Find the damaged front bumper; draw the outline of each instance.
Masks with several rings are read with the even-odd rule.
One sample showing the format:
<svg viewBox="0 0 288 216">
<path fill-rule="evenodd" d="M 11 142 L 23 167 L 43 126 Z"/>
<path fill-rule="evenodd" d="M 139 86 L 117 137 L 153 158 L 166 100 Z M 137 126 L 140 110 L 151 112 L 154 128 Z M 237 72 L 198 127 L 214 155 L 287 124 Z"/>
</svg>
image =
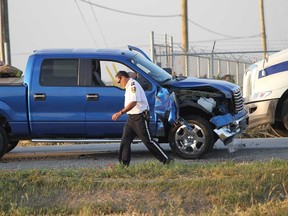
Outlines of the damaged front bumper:
<svg viewBox="0 0 288 216">
<path fill-rule="evenodd" d="M 218 136 L 220 140 L 225 144 L 223 145 L 227 145 L 232 142 L 235 135 L 242 133 L 247 127 L 248 125 L 248 113 L 244 108 L 242 111 L 233 116 L 229 113 L 224 115 L 218 116 L 216 116 L 210 119 L 210 122 L 214 124 L 216 128 L 215 127 L 214 131 Z"/>
<path fill-rule="evenodd" d="M 215 116 L 210 119 L 210 122 L 215 125 L 214 131 L 218 136 L 221 141 L 226 145 L 232 142 L 235 135 L 242 133 L 246 129 L 248 125 L 248 113 L 245 108 L 233 116 L 229 114 Z M 158 92 L 156 96 L 155 109 L 155 113 L 164 118 L 167 119 L 170 124 L 174 124 L 176 122 L 180 121 L 181 124 L 185 124 L 188 128 L 189 126 L 179 115 L 176 99 L 174 93 L 169 94 L 168 90 L 161 88 Z M 158 122 L 162 124 L 158 126 L 158 134 L 164 134 L 164 125 L 160 122 Z"/>
</svg>

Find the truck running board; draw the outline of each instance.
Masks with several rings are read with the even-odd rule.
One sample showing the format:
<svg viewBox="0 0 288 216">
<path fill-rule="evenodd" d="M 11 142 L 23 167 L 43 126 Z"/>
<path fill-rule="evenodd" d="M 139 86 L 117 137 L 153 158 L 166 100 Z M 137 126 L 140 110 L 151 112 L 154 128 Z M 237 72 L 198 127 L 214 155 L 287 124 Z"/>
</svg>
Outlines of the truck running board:
<svg viewBox="0 0 288 216">
<path fill-rule="evenodd" d="M 66 143 L 103 143 L 119 143 L 120 145 L 121 139 L 50 139 L 46 138 L 48 139 L 33 139 L 30 141 L 35 142 L 45 142 Z M 141 143 L 142 141 L 138 139 L 136 139 L 131 143 Z"/>
</svg>

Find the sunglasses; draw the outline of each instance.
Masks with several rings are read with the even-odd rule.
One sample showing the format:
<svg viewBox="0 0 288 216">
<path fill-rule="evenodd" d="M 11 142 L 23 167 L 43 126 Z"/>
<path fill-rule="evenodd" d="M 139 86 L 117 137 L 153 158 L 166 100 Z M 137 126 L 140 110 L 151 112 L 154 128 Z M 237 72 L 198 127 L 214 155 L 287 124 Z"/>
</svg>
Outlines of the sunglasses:
<svg viewBox="0 0 288 216">
<path fill-rule="evenodd" d="M 122 77 L 120 77 L 118 81 L 118 84 L 120 84 Z"/>
</svg>

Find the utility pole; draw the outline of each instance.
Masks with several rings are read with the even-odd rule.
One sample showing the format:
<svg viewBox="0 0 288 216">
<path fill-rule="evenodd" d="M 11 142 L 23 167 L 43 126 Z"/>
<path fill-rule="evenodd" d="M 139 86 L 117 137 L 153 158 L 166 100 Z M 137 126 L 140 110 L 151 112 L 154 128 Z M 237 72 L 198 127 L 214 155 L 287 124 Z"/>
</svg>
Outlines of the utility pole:
<svg viewBox="0 0 288 216">
<path fill-rule="evenodd" d="M 188 50 L 188 19 L 187 4 L 187 0 L 182 0 L 182 46 L 185 52 L 189 51 Z"/>
<path fill-rule="evenodd" d="M 266 36 L 265 23 L 264 8 L 264 4 L 263 0 L 259 0 L 259 5 L 260 9 L 259 7 L 260 15 L 260 20 L 261 36 L 262 42 L 263 56 L 264 62 L 267 56 L 267 49 Z"/>
<path fill-rule="evenodd" d="M 0 52 L 1 50 L 0 56 L 0 60 L 3 60 L 6 64 L 11 65 L 11 61 L 10 44 L 9 26 L 8 15 L 8 0 L 0 0 L 0 17 L 1 21 L 0 24 L 1 30 L 0 43 L 1 41 L 0 48 Z"/>
<path fill-rule="evenodd" d="M 188 5 L 187 0 L 182 0 L 182 46 L 184 54 L 184 63 L 185 67 L 184 68 L 185 76 L 189 75 L 188 74 L 188 67 L 189 69 L 188 60 L 188 54 L 187 56 L 189 43 L 188 40 L 188 8 L 187 10 Z"/>
</svg>

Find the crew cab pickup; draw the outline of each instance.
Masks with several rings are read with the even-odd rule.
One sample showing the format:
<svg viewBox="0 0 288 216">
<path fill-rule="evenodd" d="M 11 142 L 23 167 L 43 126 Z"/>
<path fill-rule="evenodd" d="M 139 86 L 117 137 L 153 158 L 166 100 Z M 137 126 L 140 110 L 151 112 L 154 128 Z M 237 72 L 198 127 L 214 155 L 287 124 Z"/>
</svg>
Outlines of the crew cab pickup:
<svg viewBox="0 0 288 216">
<path fill-rule="evenodd" d="M 113 141 L 120 140 L 127 115 L 123 115 L 116 121 L 111 120 L 112 115 L 123 108 L 125 90 L 119 87 L 115 79 L 116 71 L 124 70 L 132 74 L 142 86 L 145 91 L 150 107 L 150 123 L 151 135 L 161 143 L 169 143 L 173 152 L 182 158 L 191 159 L 199 158 L 213 148 L 215 142 L 220 138 L 225 145 L 232 143 L 234 136 L 242 132 L 247 127 L 247 113 L 243 105 L 243 101 L 240 87 L 232 83 L 216 80 L 173 76 L 152 62 L 144 52 L 136 47 L 128 46 L 128 50 L 90 49 L 49 49 L 36 51 L 29 57 L 24 75 L 23 82 L 18 84 L 0 84 L 0 157 L 12 150 L 17 144 L 19 140 L 26 139 L 39 142 L 86 142 Z"/>
</svg>

